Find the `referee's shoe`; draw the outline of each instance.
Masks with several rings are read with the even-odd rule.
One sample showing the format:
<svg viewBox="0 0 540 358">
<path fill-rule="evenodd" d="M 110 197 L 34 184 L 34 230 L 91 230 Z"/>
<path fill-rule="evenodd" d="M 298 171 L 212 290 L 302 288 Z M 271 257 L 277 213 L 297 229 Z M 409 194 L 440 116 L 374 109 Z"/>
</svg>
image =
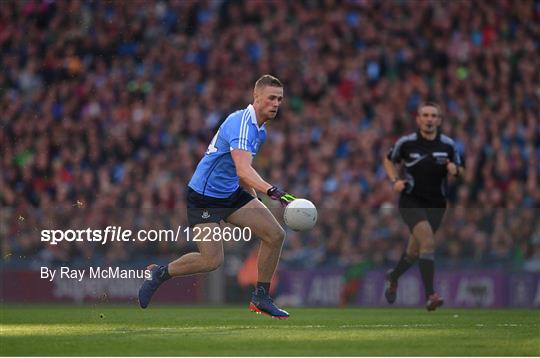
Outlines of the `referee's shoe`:
<svg viewBox="0 0 540 358">
<path fill-rule="evenodd" d="M 260 287 L 256 288 L 252 295 L 252 298 L 249 307 L 250 311 L 255 312 L 259 314 L 263 314 L 273 318 L 281 319 L 285 319 L 289 318 L 289 313 L 286 311 L 279 308 L 273 303 L 273 299 L 266 293 L 264 288 Z"/>
<path fill-rule="evenodd" d="M 390 270 L 386 272 L 385 277 L 385 289 L 384 294 L 386 299 L 389 304 L 393 304 L 396 300 L 397 296 L 398 282 L 397 280 L 392 279 L 392 271 L 394 270 Z"/>
<path fill-rule="evenodd" d="M 429 311 L 433 311 L 438 307 L 442 306 L 444 302 L 443 298 L 437 293 L 432 293 L 434 294 L 429 295 L 426 302 L 426 309 Z"/>
</svg>

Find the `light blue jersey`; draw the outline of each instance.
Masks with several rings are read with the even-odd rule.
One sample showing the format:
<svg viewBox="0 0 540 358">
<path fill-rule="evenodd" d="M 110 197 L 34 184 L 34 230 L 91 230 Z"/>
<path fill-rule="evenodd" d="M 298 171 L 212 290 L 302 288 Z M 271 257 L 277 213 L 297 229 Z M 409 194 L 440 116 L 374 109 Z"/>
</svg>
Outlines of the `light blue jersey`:
<svg viewBox="0 0 540 358">
<path fill-rule="evenodd" d="M 257 123 L 254 107 L 250 104 L 246 109 L 241 110 L 231 113 L 219 128 L 211 142 L 204 156 L 198 165 L 188 185 L 198 193 L 207 196 L 219 198 L 227 198 L 239 188 L 239 179 L 231 154 L 232 149 L 240 149 L 251 152 L 254 157 L 266 139 L 266 131 L 264 123 L 260 128 Z"/>
</svg>

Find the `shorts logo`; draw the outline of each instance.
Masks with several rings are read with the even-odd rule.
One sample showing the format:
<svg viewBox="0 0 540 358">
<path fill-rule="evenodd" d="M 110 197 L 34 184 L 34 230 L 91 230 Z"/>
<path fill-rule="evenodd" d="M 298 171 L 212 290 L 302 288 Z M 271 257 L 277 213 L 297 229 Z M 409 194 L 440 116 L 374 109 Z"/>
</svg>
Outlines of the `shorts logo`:
<svg viewBox="0 0 540 358">
<path fill-rule="evenodd" d="M 204 210 L 201 216 L 201 218 L 206 219 L 210 218 L 210 214 L 209 214 L 208 210 Z"/>
</svg>

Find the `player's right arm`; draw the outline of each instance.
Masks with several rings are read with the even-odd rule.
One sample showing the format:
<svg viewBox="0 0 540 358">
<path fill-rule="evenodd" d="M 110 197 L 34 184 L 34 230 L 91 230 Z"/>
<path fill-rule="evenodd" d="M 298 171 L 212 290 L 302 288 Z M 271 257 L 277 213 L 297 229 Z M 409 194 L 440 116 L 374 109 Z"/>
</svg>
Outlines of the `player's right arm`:
<svg viewBox="0 0 540 358">
<path fill-rule="evenodd" d="M 240 187 L 241 185 L 244 189 L 246 191 L 256 198 L 257 197 L 257 193 L 255 189 L 252 187 L 251 187 L 241 180 L 240 181 Z"/>
<path fill-rule="evenodd" d="M 383 158 L 383 165 L 386 173 L 393 186 L 394 191 L 399 193 L 403 191 L 406 187 L 407 183 L 405 180 L 401 180 L 399 177 L 398 171 L 394 163 L 400 161 L 399 154 L 399 149 L 394 146 L 387 155 Z"/>
<path fill-rule="evenodd" d="M 267 194 L 271 199 L 280 201 L 281 205 L 285 205 L 296 198 L 265 181 L 252 166 L 253 155 L 256 151 L 255 146 L 256 139 L 258 134 L 256 133 L 257 129 L 250 125 L 251 119 L 245 112 L 240 116 L 234 118 L 224 126 L 224 134 L 229 142 L 231 157 L 234 163 L 237 175 L 243 187 L 247 187 Z"/>
<path fill-rule="evenodd" d="M 241 182 L 247 186 L 252 188 L 258 191 L 266 193 L 270 189 L 272 188 L 272 185 L 265 181 L 256 171 L 252 166 L 252 162 L 253 158 L 251 153 L 247 151 L 239 149 L 234 149 L 231 153 L 232 158 L 235 164 L 237 174 Z"/>
<path fill-rule="evenodd" d="M 280 201 L 283 206 L 297 198 L 292 195 L 287 193 L 270 184 L 264 180 L 262 178 L 252 166 L 252 160 L 253 160 L 251 152 L 240 149 L 235 149 L 231 151 L 231 156 L 235 164 L 237 174 L 241 182 L 247 186 L 252 188 L 258 191 L 266 193 L 271 199 Z"/>
<path fill-rule="evenodd" d="M 406 183 L 404 180 L 400 180 L 398 174 L 397 170 L 393 162 L 387 158 L 385 156 L 383 163 L 384 168 L 389 179 L 393 185 L 393 189 L 397 192 L 401 192 L 405 189 Z"/>
</svg>

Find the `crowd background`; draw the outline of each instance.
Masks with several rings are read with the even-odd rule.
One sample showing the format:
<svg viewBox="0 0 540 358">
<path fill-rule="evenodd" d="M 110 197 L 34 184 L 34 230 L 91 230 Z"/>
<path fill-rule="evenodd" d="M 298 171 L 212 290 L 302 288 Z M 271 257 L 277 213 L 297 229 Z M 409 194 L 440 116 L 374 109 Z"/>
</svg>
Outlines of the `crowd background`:
<svg viewBox="0 0 540 358">
<path fill-rule="evenodd" d="M 11 263 L 22 257 L 53 263 L 91 259 L 106 262 L 121 262 L 155 255 L 165 259 L 194 248 L 184 243 L 117 245 L 64 244 L 52 246 L 39 241 L 39 227 L 76 228 L 110 223 L 157 228 L 186 223 L 184 197 L 188 180 L 221 121 L 232 111 L 251 103 L 253 82 L 262 74 L 271 73 L 284 82 L 286 98 L 277 119 L 268 125 L 269 137 L 254 165 L 266 180 L 298 196 L 309 198 L 320 208 L 320 224 L 308 234 L 289 233 L 283 253 L 283 265 L 293 267 L 345 266 L 368 260 L 377 265 L 389 265 L 399 258 L 409 233 L 394 209 L 397 198 L 383 172 L 382 158 L 399 136 L 415 130 L 415 109 L 426 98 L 440 103 L 444 113 L 442 131 L 456 140 L 468 167 L 463 180 L 450 180 L 450 210 L 438 235 L 438 256 L 446 262 L 509 266 L 534 270 L 540 270 L 540 178 L 540 0 L 509 1 L 352 1 L 91 1 L 3 0 L 0 9 L 0 151 L 0 229 L 2 257 Z M 241 262 L 255 243 L 242 245 L 228 244 L 232 262 Z"/>
</svg>

